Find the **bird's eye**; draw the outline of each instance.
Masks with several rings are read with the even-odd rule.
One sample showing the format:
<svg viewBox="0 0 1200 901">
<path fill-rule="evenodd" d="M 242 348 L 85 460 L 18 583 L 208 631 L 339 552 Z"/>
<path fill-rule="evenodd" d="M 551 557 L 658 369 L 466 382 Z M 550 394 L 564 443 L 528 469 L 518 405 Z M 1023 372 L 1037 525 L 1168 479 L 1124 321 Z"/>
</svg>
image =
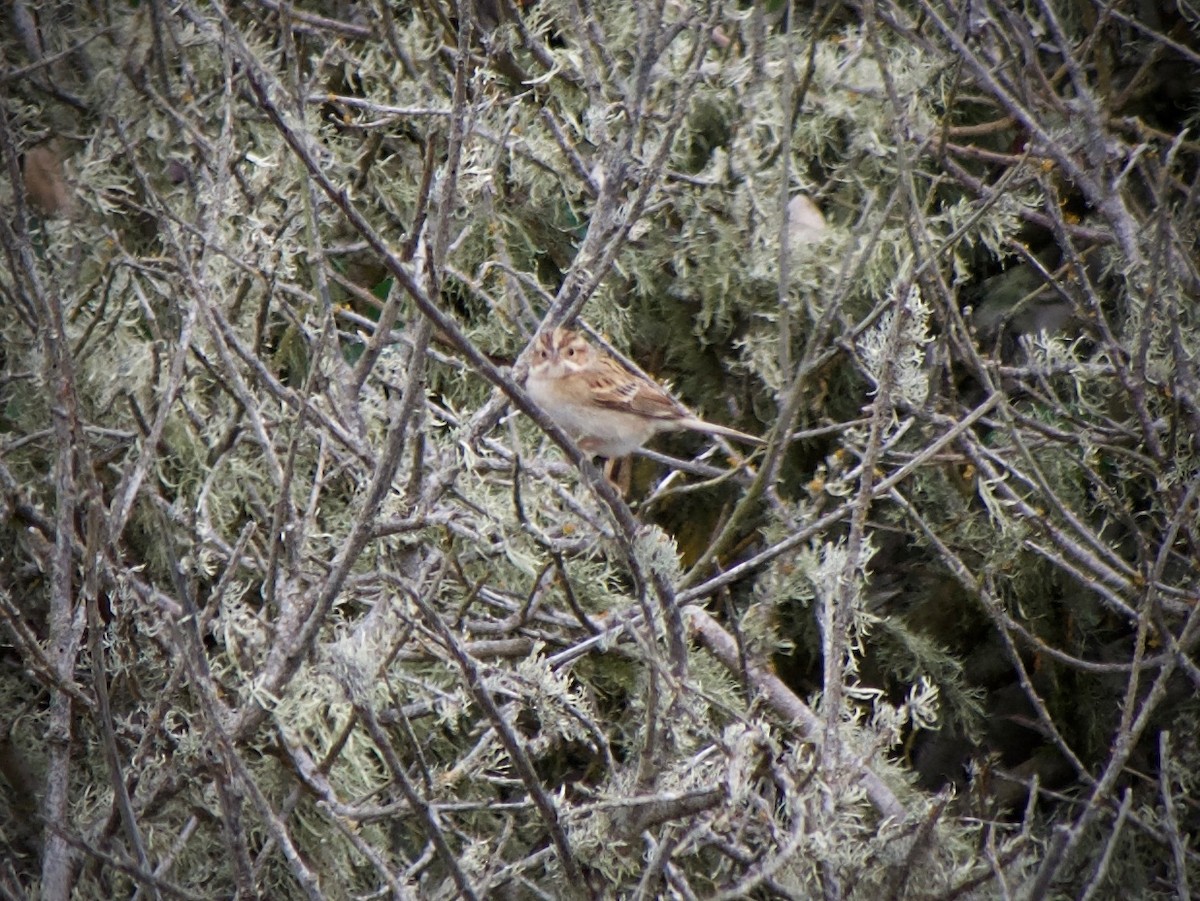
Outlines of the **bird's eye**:
<svg viewBox="0 0 1200 901">
<path fill-rule="evenodd" d="M 576 352 L 576 348 L 572 347 L 568 347 L 565 354 L 569 357 L 573 357 Z"/>
</svg>

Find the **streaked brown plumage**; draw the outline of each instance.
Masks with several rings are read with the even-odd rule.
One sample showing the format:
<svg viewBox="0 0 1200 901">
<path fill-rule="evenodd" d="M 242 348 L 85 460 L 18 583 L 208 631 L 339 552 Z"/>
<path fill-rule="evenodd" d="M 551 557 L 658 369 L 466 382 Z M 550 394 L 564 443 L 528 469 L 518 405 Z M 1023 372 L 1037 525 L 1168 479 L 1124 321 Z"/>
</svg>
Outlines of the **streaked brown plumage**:
<svg viewBox="0 0 1200 901">
<path fill-rule="evenodd" d="M 534 350 L 526 390 L 556 423 L 572 436 L 585 452 L 611 458 L 628 455 L 659 433 L 664 431 L 691 430 L 724 436 L 752 444 L 762 444 L 761 440 L 745 433 L 699 419 L 657 384 L 628 370 L 607 354 L 591 345 L 581 334 L 563 328 L 542 334 Z"/>
</svg>

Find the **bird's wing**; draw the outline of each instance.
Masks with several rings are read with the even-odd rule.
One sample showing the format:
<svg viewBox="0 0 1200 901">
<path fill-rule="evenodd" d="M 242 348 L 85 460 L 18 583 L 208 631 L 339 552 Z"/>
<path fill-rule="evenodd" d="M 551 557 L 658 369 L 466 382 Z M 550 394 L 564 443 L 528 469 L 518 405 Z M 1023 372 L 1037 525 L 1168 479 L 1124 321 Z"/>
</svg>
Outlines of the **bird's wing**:
<svg viewBox="0 0 1200 901">
<path fill-rule="evenodd" d="M 667 392 L 655 384 L 620 371 L 612 371 L 606 369 L 588 373 L 591 392 L 595 404 L 605 408 L 663 420 L 681 419 L 689 415 Z"/>
</svg>

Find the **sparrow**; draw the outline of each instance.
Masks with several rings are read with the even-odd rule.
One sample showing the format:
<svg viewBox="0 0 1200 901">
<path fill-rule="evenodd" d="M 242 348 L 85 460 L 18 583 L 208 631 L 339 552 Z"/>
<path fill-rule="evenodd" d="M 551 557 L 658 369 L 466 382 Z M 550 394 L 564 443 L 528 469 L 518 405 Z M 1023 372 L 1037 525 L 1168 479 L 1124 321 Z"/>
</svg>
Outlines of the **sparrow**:
<svg viewBox="0 0 1200 901">
<path fill-rule="evenodd" d="M 561 327 L 541 334 L 534 348 L 526 386 L 527 393 L 588 455 L 599 455 L 610 459 L 629 455 L 660 432 L 689 430 L 726 437 L 749 444 L 762 445 L 762 440 L 737 430 L 700 419 L 655 382 L 628 369 L 603 351 L 595 347 L 580 333 Z"/>
</svg>

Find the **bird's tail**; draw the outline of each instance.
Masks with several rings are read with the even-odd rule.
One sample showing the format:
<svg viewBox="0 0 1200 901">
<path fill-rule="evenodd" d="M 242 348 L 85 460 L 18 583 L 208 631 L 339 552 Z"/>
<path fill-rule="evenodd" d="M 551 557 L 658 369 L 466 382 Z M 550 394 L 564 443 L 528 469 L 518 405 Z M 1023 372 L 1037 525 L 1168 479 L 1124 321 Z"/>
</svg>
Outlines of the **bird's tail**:
<svg viewBox="0 0 1200 901">
<path fill-rule="evenodd" d="M 750 445 L 761 446 L 766 443 L 763 439 L 726 426 L 716 424 L 693 417 L 684 422 L 685 427 L 692 430 L 725 437 Z"/>
</svg>

